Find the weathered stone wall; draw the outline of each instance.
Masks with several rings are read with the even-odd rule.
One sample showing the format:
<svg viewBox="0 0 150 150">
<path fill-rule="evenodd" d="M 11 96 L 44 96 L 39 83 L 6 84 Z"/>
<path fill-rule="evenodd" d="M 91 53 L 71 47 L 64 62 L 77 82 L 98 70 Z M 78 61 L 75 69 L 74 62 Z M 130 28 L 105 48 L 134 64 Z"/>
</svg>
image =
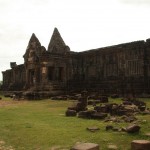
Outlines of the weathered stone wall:
<svg viewBox="0 0 150 150">
<path fill-rule="evenodd" d="M 23 88 L 25 84 L 25 70 L 24 65 L 18 65 L 17 67 L 17 65 L 13 67 L 11 68 L 13 69 L 7 70 L 4 72 L 3 73 L 3 90 L 14 90 L 14 91 L 23 89 Z"/>
<path fill-rule="evenodd" d="M 73 74 L 72 80 L 69 81 L 70 87 L 75 88 L 73 87 L 84 89 L 96 91 L 98 91 L 102 93 L 123 93 L 121 94 L 128 93 L 138 94 L 140 93 L 149 92 L 147 86 L 146 88 L 147 80 L 146 82 L 148 76 L 146 72 L 147 72 L 146 62 L 145 57 L 150 58 L 146 53 L 146 49 L 148 54 L 148 48 L 147 44 L 143 41 L 138 41 L 136 42 L 122 44 L 114 46 L 91 50 L 77 53 L 73 54 L 72 58 L 72 62 Z"/>
</svg>

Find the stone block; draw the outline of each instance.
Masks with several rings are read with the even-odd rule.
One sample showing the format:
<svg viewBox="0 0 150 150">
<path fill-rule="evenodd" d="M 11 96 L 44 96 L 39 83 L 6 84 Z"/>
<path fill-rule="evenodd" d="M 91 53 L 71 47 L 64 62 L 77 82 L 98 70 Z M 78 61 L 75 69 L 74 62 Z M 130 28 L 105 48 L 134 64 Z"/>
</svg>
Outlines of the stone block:
<svg viewBox="0 0 150 150">
<path fill-rule="evenodd" d="M 81 111 L 78 113 L 78 117 L 81 118 L 91 118 L 92 115 L 96 113 L 96 111 L 94 110 L 89 110 L 85 111 Z"/>
<path fill-rule="evenodd" d="M 131 143 L 131 150 L 150 150 L 150 141 L 146 140 L 133 140 Z"/>
<path fill-rule="evenodd" d="M 100 113 L 98 112 L 91 115 L 92 120 L 93 119 L 102 119 L 106 118 L 108 114 L 106 113 Z"/>
<path fill-rule="evenodd" d="M 140 128 L 140 126 L 136 125 L 131 125 L 127 127 L 126 130 L 128 133 L 134 133 L 139 132 Z"/>
<path fill-rule="evenodd" d="M 76 116 L 77 114 L 78 113 L 74 110 L 69 110 L 69 108 L 66 112 L 66 116 Z"/>
<path fill-rule="evenodd" d="M 94 132 L 100 130 L 100 128 L 95 126 L 91 127 L 87 127 L 87 131 L 88 130 L 92 132 Z"/>
<path fill-rule="evenodd" d="M 76 144 L 70 149 L 73 150 L 100 150 L 100 148 L 98 144 L 92 143 L 78 143 L 80 144 Z"/>
</svg>

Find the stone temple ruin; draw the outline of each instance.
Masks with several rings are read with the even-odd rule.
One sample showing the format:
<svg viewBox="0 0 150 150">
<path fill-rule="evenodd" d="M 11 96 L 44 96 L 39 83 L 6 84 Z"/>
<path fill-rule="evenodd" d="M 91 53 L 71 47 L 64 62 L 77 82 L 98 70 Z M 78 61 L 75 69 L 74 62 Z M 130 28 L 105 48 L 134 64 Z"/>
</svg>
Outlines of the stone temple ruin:
<svg viewBox="0 0 150 150">
<path fill-rule="evenodd" d="M 10 62 L 11 69 L 2 72 L 3 76 L 3 85 L 2 87 L 3 91 L 13 91 L 22 93 L 26 95 L 34 96 L 35 93 L 37 97 L 47 97 L 53 95 L 57 95 L 66 93 L 70 91 L 81 91 L 85 90 L 90 91 L 94 91 L 98 92 L 102 94 L 117 94 L 121 95 L 130 94 L 135 95 L 150 94 L 150 38 L 145 41 L 137 41 L 129 43 L 122 44 L 101 48 L 80 52 L 74 52 L 70 50 L 69 46 L 66 45 L 61 36 L 57 28 L 55 28 L 49 44 L 47 50 L 42 46 L 37 37 L 33 33 L 30 39 L 26 50 L 24 56 L 24 64 L 18 65 L 14 62 Z"/>
</svg>

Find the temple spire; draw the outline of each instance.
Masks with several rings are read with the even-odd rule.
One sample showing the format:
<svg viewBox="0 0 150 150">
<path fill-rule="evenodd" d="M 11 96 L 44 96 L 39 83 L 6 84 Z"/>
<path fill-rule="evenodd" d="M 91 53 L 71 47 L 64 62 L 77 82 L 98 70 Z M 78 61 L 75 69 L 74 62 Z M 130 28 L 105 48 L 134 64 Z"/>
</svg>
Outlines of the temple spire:
<svg viewBox="0 0 150 150">
<path fill-rule="evenodd" d="M 60 50 L 61 52 L 64 48 L 65 46 L 66 48 L 66 45 L 59 32 L 57 28 L 54 28 L 54 30 L 52 36 L 50 40 L 50 42 L 48 46 L 48 51 L 51 52 L 58 53 L 58 50 L 60 54 Z"/>
<path fill-rule="evenodd" d="M 33 42 L 35 42 L 39 45 L 41 45 L 41 44 L 38 39 L 34 33 L 33 32 L 29 41 L 28 46 Z"/>
<path fill-rule="evenodd" d="M 33 32 L 28 43 L 28 45 L 25 53 L 23 57 L 24 57 L 25 61 L 26 61 L 29 56 L 29 55 L 31 52 L 31 50 L 33 54 L 34 52 L 34 55 L 39 56 L 41 52 L 41 44 L 38 39 L 34 33 Z"/>
</svg>

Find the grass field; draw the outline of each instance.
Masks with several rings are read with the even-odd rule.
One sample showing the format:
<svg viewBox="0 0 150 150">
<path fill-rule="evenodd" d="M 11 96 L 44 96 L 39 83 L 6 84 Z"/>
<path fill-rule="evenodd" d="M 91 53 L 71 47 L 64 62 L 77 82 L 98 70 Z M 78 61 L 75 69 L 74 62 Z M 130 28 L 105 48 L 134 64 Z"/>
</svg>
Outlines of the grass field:
<svg viewBox="0 0 150 150">
<path fill-rule="evenodd" d="M 142 115 L 144 116 L 139 115 L 138 117 L 141 121 L 140 126 L 141 124 L 141 131 L 137 134 L 130 134 L 122 132 L 105 131 L 105 127 L 107 124 L 111 124 L 117 127 L 121 127 L 129 125 L 126 123 L 106 123 L 101 120 L 91 120 L 83 119 L 76 117 L 67 117 L 64 115 L 67 107 L 72 105 L 73 101 L 57 101 L 51 100 L 29 101 L 15 101 L 8 98 L 1 96 L 3 100 L 0 101 L 0 149 L 5 150 L 52 150 L 68 149 L 77 142 L 93 142 L 99 144 L 102 150 L 107 150 L 107 144 L 113 144 L 117 145 L 120 150 L 129 150 L 131 141 L 135 139 L 145 139 L 150 140 L 150 137 L 145 136 L 145 133 L 150 132 L 150 115 Z M 86 130 L 86 128 L 92 126 L 96 126 L 100 128 L 100 130 L 94 133 Z M 150 99 L 144 99 L 147 103 L 148 107 L 150 107 Z M 114 102 L 120 103 L 122 101 L 118 99 L 109 101 Z"/>
</svg>

